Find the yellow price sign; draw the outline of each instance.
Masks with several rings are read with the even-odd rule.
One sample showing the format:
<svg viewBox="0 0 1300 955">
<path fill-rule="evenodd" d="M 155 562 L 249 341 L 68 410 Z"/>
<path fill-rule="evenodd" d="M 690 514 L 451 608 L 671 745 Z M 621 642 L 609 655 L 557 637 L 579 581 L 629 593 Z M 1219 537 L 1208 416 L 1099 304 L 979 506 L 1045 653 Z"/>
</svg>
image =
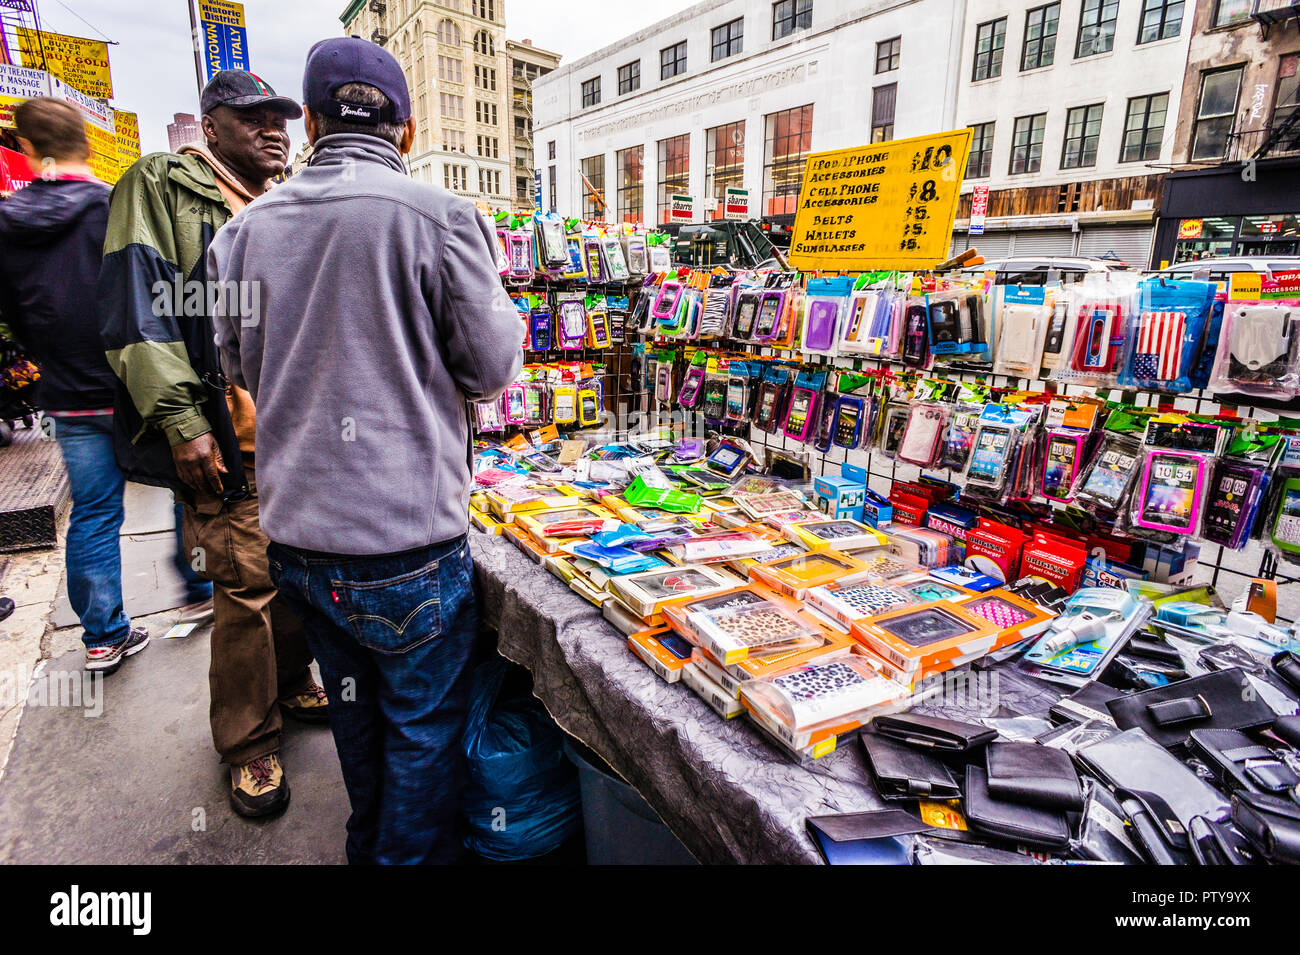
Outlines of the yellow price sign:
<svg viewBox="0 0 1300 955">
<path fill-rule="evenodd" d="M 789 260 L 792 266 L 804 270 L 864 271 L 874 269 L 912 269 L 932 267 L 949 257 L 953 223 L 972 139 L 970 128 L 942 133 L 813 154 L 807 160 L 791 242 Z"/>
</svg>

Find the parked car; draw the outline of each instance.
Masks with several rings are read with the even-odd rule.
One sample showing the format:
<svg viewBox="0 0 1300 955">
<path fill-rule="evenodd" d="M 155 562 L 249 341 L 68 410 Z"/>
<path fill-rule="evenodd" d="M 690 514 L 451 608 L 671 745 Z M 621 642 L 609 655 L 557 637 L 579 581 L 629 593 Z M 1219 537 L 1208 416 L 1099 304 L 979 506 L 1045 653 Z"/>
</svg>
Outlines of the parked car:
<svg viewBox="0 0 1300 955">
<path fill-rule="evenodd" d="M 1278 255 L 1276 256 L 1255 256 L 1209 257 L 1195 261 L 1181 263 L 1153 273 L 1153 274 L 1173 277 L 1190 278 L 1202 270 L 1209 270 L 1209 279 L 1219 282 L 1227 282 L 1230 275 L 1235 272 L 1257 272 L 1271 274 L 1281 271 L 1300 270 L 1300 255 Z"/>
<path fill-rule="evenodd" d="M 997 273 L 996 284 L 1027 285 L 1044 285 L 1050 273 L 1056 272 L 1062 282 L 1074 282 L 1080 280 L 1084 274 L 1117 271 L 1131 271 L 1132 267 L 1117 258 L 1078 256 L 1014 256 L 1004 259 L 996 259 L 978 266 L 963 268 L 963 273 L 977 275 L 991 270 Z"/>
</svg>

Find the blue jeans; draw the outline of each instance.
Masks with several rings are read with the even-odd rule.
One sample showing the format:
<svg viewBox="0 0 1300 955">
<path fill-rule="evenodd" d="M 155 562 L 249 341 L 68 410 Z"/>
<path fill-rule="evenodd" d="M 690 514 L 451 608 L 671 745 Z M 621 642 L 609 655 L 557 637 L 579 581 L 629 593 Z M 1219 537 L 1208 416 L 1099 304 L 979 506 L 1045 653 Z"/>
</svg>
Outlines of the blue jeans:
<svg viewBox="0 0 1300 955">
<path fill-rule="evenodd" d="M 197 573 L 192 567 L 190 554 L 185 547 L 183 536 L 183 528 L 185 504 L 177 500 L 174 505 L 174 518 L 176 542 L 177 546 L 173 565 L 187 585 L 185 603 L 191 604 L 213 599 L 213 586 L 211 582 Z"/>
<path fill-rule="evenodd" d="M 67 469 L 73 506 L 66 541 L 67 590 L 70 604 L 83 626 L 83 642 L 88 649 L 116 645 L 127 638 L 131 625 L 123 610 L 120 533 L 124 517 L 123 499 L 125 479 L 114 458 L 113 415 L 54 418 L 54 431 Z"/>
<path fill-rule="evenodd" d="M 306 552 L 274 543 L 268 549 L 271 575 L 282 596 L 302 619 L 308 644 L 316 658 L 330 702 L 330 722 L 351 806 L 346 847 L 350 864 L 410 864 L 455 862 L 460 855 L 457 819 L 465 772 L 461 745 L 472 675 L 471 661 L 479 623 L 479 610 L 473 584 L 473 565 L 465 536 L 455 540 L 402 554 L 361 557 Z"/>
</svg>

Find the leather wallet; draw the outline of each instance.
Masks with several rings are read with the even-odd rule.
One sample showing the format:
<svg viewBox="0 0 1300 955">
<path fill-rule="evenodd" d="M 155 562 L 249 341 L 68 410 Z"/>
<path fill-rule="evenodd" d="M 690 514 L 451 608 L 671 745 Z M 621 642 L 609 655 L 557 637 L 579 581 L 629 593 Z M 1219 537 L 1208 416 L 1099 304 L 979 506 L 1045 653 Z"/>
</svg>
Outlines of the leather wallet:
<svg viewBox="0 0 1300 955">
<path fill-rule="evenodd" d="M 1300 694 L 1300 655 L 1293 651 L 1281 651 L 1272 658 L 1271 664 L 1273 669 L 1296 693 Z"/>
<path fill-rule="evenodd" d="M 1083 807 L 1083 794 L 1080 780 L 1070 757 L 1066 752 L 1034 743 L 1014 742 L 993 742 L 985 750 L 988 791 L 998 800 L 1053 810 L 1080 811 Z"/>
<path fill-rule="evenodd" d="M 968 765 L 966 775 L 966 792 L 964 802 L 964 811 L 968 824 L 977 832 L 1027 846 L 1051 849 L 1063 849 L 1069 846 L 1070 829 L 1064 812 L 1023 805 L 998 799 L 989 792 L 986 771 L 978 765 Z"/>
<path fill-rule="evenodd" d="M 1189 832 L 1192 854 L 1199 865 L 1248 865 L 1260 863 L 1256 852 L 1235 827 L 1197 815 L 1190 820 Z"/>
<path fill-rule="evenodd" d="M 1300 804 L 1289 799 L 1249 792 L 1240 792 L 1232 797 L 1232 820 L 1243 834 L 1271 863 L 1300 864 Z"/>
<path fill-rule="evenodd" d="M 893 837 L 932 831 L 932 827 L 904 810 L 896 808 L 852 813 L 832 814 L 806 818 L 806 825 L 815 844 L 828 864 L 906 864 L 910 861 L 911 849 L 901 844 Z"/>
<path fill-rule="evenodd" d="M 1223 818 L 1229 810 L 1228 799 L 1139 729 L 1130 729 L 1107 739 L 1080 748 L 1075 756 L 1087 771 L 1108 784 L 1122 803 L 1134 801 L 1162 832 L 1162 836 L 1173 850 L 1185 852 L 1190 848 L 1185 834 L 1193 816 L 1202 815 L 1211 818 Z"/>
<path fill-rule="evenodd" d="M 1193 730 L 1190 734 L 1190 747 L 1192 752 L 1205 763 L 1223 785 L 1226 792 L 1250 791 L 1284 795 L 1300 784 L 1300 777 L 1270 750 L 1237 730 Z"/>
<path fill-rule="evenodd" d="M 947 766 L 930 753 L 914 749 L 896 740 L 870 732 L 862 732 L 861 738 L 875 781 L 878 793 L 885 799 L 930 799 L 941 800 L 959 798 L 961 794 L 960 787 Z"/>
<path fill-rule="evenodd" d="M 915 713 L 906 713 L 876 717 L 871 724 L 877 733 L 905 743 L 910 746 L 946 752 L 964 752 L 984 745 L 997 737 L 997 731 L 979 724 L 974 724 Z"/>
<path fill-rule="evenodd" d="M 1195 729 L 1248 729 L 1271 724 L 1277 716 L 1250 684 L 1244 671 L 1238 668 L 1231 668 L 1125 696 L 1105 703 L 1120 730 L 1140 728 L 1167 749 L 1187 744 L 1190 732 Z"/>
<path fill-rule="evenodd" d="M 1300 750 L 1300 715 L 1292 715 L 1277 718 L 1271 728 L 1273 734 L 1296 749 Z"/>
</svg>

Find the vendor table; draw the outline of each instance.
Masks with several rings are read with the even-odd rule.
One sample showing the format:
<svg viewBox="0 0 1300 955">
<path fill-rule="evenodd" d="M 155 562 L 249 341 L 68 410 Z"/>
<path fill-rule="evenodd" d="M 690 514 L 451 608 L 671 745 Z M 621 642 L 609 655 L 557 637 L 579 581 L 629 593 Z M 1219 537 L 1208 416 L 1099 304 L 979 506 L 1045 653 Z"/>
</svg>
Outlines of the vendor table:
<svg viewBox="0 0 1300 955">
<path fill-rule="evenodd" d="M 535 693 L 561 727 L 597 753 L 648 801 L 675 835 L 703 863 L 817 863 L 822 860 L 804 828 L 807 816 L 882 808 L 885 804 L 874 790 L 860 745 L 844 740 L 836 751 L 803 767 L 765 739 L 744 717 L 725 721 L 683 685 L 665 683 L 628 650 L 626 637 L 604 619 L 599 611 L 501 537 L 469 531 L 487 624 L 498 630 L 500 653 L 532 672 Z M 1043 715 L 1060 694 L 1003 666 L 998 672 L 998 713 L 977 712 L 950 701 L 925 711 L 958 719 L 980 716 Z"/>
</svg>

